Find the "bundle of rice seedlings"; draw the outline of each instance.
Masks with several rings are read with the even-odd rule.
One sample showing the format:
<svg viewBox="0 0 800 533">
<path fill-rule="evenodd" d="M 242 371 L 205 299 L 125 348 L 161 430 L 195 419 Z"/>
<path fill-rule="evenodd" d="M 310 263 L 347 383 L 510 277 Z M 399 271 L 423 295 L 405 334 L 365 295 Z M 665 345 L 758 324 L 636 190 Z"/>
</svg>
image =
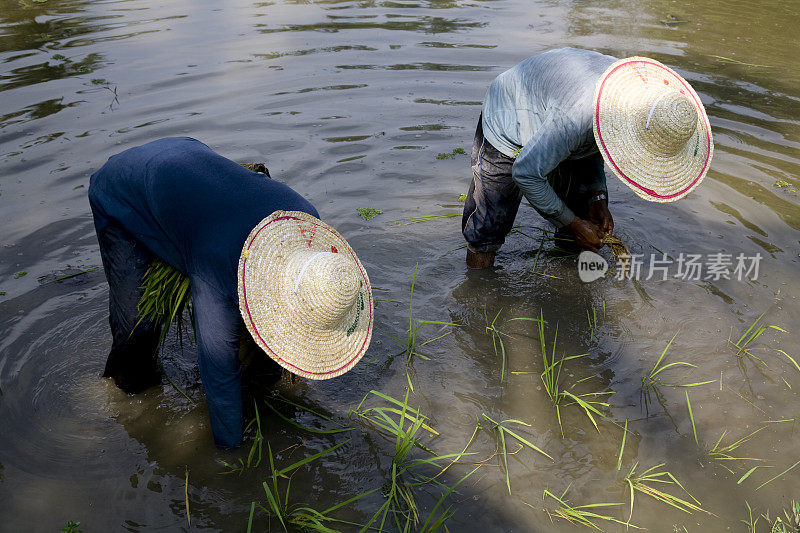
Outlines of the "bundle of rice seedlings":
<svg viewBox="0 0 800 533">
<path fill-rule="evenodd" d="M 603 243 L 608 245 L 613 254 L 616 260 L 620 258 L 618 257 L 630 256 L 630 253 L 627 247 L 619 238 L 607 233 L 602 240 Z"/>
<path fill-rule="evenodd" d="M 176 323 L 178 341 L 182 345 L 184 331 L 183 312 L 188 310 L 190 321 L 193 325 L 192 309 L 191 304 L 192 300 L 189 279 L 170 265 L 158 259 L 154 259 L 143 278 L 141 288 L 143 292 L 138 304 L 139 319 L 137 326 L 144 320 L 150 321 L 156 328 L 160 328 L 159 347 L 164 343 L 170 324 Z"/>
<path fill-rule="evenodd" d="M 607 232 L 602 239 L 603 244 L 607 244 L 613 255 L 616 263 L 622 270 L 622 277 L 626 277 L 630 268 L 630 252 L 626 245 L 617 237 L 614 236 Z"/>
</svg>

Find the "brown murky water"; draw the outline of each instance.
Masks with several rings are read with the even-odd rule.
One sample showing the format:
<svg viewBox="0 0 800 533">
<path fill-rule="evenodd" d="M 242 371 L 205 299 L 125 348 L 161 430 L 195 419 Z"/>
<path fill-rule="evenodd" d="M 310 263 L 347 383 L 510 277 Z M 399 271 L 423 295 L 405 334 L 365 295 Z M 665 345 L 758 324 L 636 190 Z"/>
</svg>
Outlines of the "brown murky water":
<svg viewBox="0 0 800 533">
<path fill-rule="evenodd" d="M 102 270 L 51 283 L 52 279 L 101 264 L 86 197 L 87 177 L 113 153 L 166 135 L 192 135 L 236 161 L 265 160 L 274 176 L 307 195 L 324 217 L 350 240 L 369 270 L 379 301 L 376 334 L 368 358 L 348 374 L 330 382 L 280 385 L 284 394 L 356 429 L 335 436 L 303 432 L 262 411 L 264 433 L 282 465 L 349 439 L 345 445 L 293 478 L 294 498 L 322 509 L 385 483 L 394 443 L 347 414 L 371 388 L 401 398 L 406 388 L 406 365 L 391 335 L 404 335 L 412 270 L 419 263 L 413 306 L 417 318 L 462 323 L 452 334 L 423 346 L 430 359 L 413 362 L 411 402 L 441 435 L 424 441 L 441 454 L 461 451 L 483 412 L 497 420 L 515 418 L 532 425 L 519 431 L 555 459 L 525 449 L 509 459 L 511 495 L 497 457 L 491 459 L 451 495 L 450 531 L 568 531 L 577 526 L 547 518 L 542 490 L 567 493 L 572 503 L 627 502 L 623 475 L 638 461 L 639 471 L 662 462 L 713 515 L 683 513 L 643 496 L 638 497 L 632 522 L 653 531 L 743 531 L 747 500 L 756 511 L 775 510 L 800 496 L 800 467 L 756 490 L 758 486 L 800 459 L 795 422 L 763 423 L 797 417 L 800 372 L 778 349 L 800 359 L 798 276 L 800 240 L 800 86 L 797 5 L 789 1 L 700 3 L 656 0 L 628 2 L 477 0 L 206 2 L 0 0 L 0 214 L 0 531 L 57 530 L 72 519 L 86 531 L 187 530 L 183 481 L 188 467 L 192 529 L 244 530 L 253 500 L 264 502 L 265 467 L 225 477 L 217 460 L 234 461 L 246 452 L 222 453 L 213 447 L 191 352 L 167 348 L 165 370 L 197 403 L 189 401 L 168 384 L 131 398 L 98 377 L 108 349 L 107 290 Z M 618 233 L 635 254 L 677 257 L 682 253 L 763 255 L 757 280 L 671 279 L 578 281 L 576 260 L 536 254 L 540 241 L 513 234 L 491 272 L 466 272 L 458 217 L 411 225 L 392 223 L 398 218 L 458 212 L 470 178 L 468 155 L 438 160 L 436 154 L 470 146 L 483 94 L 492 77 L 533 53 L 562 44 L 595 49 L 617 56 L 648 55 L 674 67 L 695 86 L 707 108 L 717 144 L 712 169 L 702 187 L 678 204 L 646 204 L 610 175 L 609 186 Z M 558 353 L 589 355 L 565 364 L 564 384 L 595 375 L 571 391 L 613 391 L 597 432 L 574 405 L 562 411 L 564 438 L 540 381 L 541 357 L 535 323 L 520 321 L 507 326 L 505 379 L 485 328 L 484 309 L 505 318 L 546 316 L 548 341 L 558 325 Z M 714 382 L 689 389 L 661 386 L 643 406 L 640 380 L 676 333 L 666 361 L 696 364 L 662 372 L 665 383 Z M 770 329 L 752 344 L 766 366 L 751 358 L 739 359 L 727 340 L 733 326 L 737 338 L 760 314 L 789 333 Z M 727 430 L 727 444 L 765 426 L 733 455 L 763 460 L 714 463 L 703 453 Z M 341 517 L 363 523 L 382 504 L 377 492 L 342 511 Z M 477 462 L 495 453 L 495 439 L 484 430 L 470 448 Z M 424 519 L 442 489 L 431 485 L 417 496 Z M 471 466 L 450 468 L 439 480 L 452 486 Z M 532 210 L 523 208 L 517 224 L 545 227 Z M 630 429 L 620 472 L 616 466 L 624 420 Z M 365 223 L 354 210 L 369 205 L 385 213 Z M 684 397 L 689 391 L 700 445 L 696 445 Z M 301 411 L 291 415 L 304 424 L 332 427 Z M 741 483 L 736 483 L 753 464 L 765 465 Z M 607 511 L 623 521 L 629 511 L 623 506 Z M 587 310 L 598 314 L 594 332 L 587 325 Z M 422 339 L 437 337 L 436 327 L 425 326 Z M 254 526 L 267 528 L 267 518 L 259 511 Z"/>
</svg>

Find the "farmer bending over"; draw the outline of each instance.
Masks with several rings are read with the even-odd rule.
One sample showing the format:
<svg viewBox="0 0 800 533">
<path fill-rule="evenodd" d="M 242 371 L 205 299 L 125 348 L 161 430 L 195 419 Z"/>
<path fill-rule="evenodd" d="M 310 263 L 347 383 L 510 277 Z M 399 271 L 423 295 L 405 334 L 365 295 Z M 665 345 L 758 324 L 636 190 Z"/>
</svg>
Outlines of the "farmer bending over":
<svg viewBox="0 0 800 533">
<path fill-rule="evenodd" d="M 473 178 L 462 217 L 462 231 L 468 245 L 466 262 L 470 268 L 485 268 L 493 265 L 496 253 L 511 230 L 522 196 L 545 218 L 557 228 L 556 234 L 571 234 L 579 246 L 596 252 L 603 245 L 602 238 L 615 228 L 609 207 L 603 161 L 637 194 L 648 201 L 669 202 L 682 198 L 698 185 L 707 172 L 713 152 L 710 126 L 703 106 L 693 88 L 675 72 L 655 60 L 636 56 L 620 60 L 592 51 L 564 47 L 531 57 L 499 75 L 490 85 L 483 104 L 472 151 Z"/>
<path fill-rule="evenodd" d="M 329 379 L 350 370 L 367 350 L 372 333 L 373 305 L 369 278 L 349 244 L 332 228 L 319 220 L 316 208 L 289 187 L 220 156 L 199 141 L 189 138 L 166 138 L 133 148 L 113 157 L 90 178 L 89 196 L 105 272 L 109 284 L 110 320 L 113 342 L 104 371 L 123 390 L 132 394 L 159 383 L 161 378 L 157 355 L 160 326 L 140 317 L 138 311 L 143 277 L 153 259 L 158 258 L 186 276 L 190 281 L 199 368 L 215 443 L 221 447 L 237 446 L 242 438 L 242 400 L 239 343 L 249 335 L 270 358 L 294 374 L 313 379 Z"/>
</svg>

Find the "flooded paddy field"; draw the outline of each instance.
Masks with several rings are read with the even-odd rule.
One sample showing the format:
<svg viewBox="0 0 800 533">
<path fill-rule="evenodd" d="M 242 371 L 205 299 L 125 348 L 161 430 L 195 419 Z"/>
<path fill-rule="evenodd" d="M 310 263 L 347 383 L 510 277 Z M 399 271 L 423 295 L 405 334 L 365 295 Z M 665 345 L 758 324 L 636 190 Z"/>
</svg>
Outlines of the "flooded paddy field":
<svg viewBox="0 0 800 533">
<path fill-rule="evenodd" d="M 421 526 L 450 508 L 449 531 L 571 531 L 579 527 L 555 516 L 559 505 L 545 490 L 576 505 L 620 503 L 592 511 L 654 531 L 747 531 L 748 509 L 773 516 L 800 496 L 800 427 L 800 323 L 800 134 L 799 13 L 792 1 L 695 3 L 678 1 L 611 2 L 494 0 L 152 2 L 148 0 L 0 0 L 0 531 L 56 531 L 72 520 L 84 531 L 247 530 L 281 530 L 279 521 L 251 503 L 270 507 L 262 482 L 271 482 L 267 441 L 278 469 L 342 444 L 292 475 L 290 500 L 323 511 L 362 493 L 375 491 L 331 513 L 339 519 L 364 525 L 386 502 L 397 440 L 354 410 L 393 405 L 370 390 L 401 400 L 408 394 L 408 405 L 427 417 L 415 438 L 438 455 L 469 452 L 443 472 L 452 459 L 416 466 L 403 480 L 436 479 L 408 489 L 414 494 Z M 263 444 L 260 466 L 223 474 L 247 458 L 257 433 L 252 427 L 241 450 L 219 451 L 213 445 L 192 347 L 167 343 L 162 360 L 170 382 L 131 397 L 100 377 L 109 348 L 108 293 L 86 193 L 90 174 L 112 154 L 159 137 L 192 135 L 235 162 L 265 161 L 272 176 L 304 194 L 357 251 L 375 287 L 376 327 L 370 351 L 352 371 L 335 380 L 288 382 L 248 392 L 258 400 Z M 524 206 L 493 270 L 467 271 L 460 229 L 461 196 L 470 186 L 469 151 L 484 92 L 494 76 L 534 53 L 569 44 L 621 57 L 644 54 L 671 66 L 694 86 L 708 111 L 716 145 L 712 167 L 702 186 L 678 204 L 647 204 L 608 172 L 610 204 L 618 236 L 644 260 L 674 260 L 667 274 L 619 280 L 611 273 L 594 283 L 580 283 L 575 258 L 560 258 L 541 230 L 548 227 L 533 210 Z M 761 257 L 757 275 L 676 277 L 680 254 Z M 559 388 L 593 403 L 592 419 L 566 395 L 557 411 L 545 385 L 539 324 L 526 319 L 542 316 L 547 357 L 586 355 L 563 362 Z M 683 485 L 648 483 L 697 507 L 689 514 L 636 490 L 632 516 L 628 481 L 663 462 L 649 474 L 668 472 Z M 457 326 L 412 323 L 420 356 L 407 357 L 406 341 L 414 268 L 413 320 L 451 322 Z M 358 216 L 362 206 L 383 211 L 369 221 Z M 619 522 L 595 521 L 606 531 L 623 531 Z M 418 446 L 409 460 L 432 456 Z M 439 507 L 436 501 L 459 482 Z"/>
</svg>

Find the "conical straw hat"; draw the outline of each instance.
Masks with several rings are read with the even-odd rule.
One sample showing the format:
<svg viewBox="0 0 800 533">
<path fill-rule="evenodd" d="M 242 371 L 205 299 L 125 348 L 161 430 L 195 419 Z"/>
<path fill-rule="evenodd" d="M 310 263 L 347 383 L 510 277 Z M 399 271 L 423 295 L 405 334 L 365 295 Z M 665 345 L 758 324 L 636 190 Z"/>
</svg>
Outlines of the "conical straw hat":
<svg viewBox="0 0 800 533">
<path fill-rule="evenodd" d="M 594 103 L 594 136 L 601 154 L 616 175 L 637 194 L 648 201 L 669 202 L 682 198 L 700 184 L 708 171 L 713 153 L 713 144 L 711 130 L 706 112 L 698 96 L 689 83 L 671 69 L 655 60 L 643 57 L 632 57 L 617 61 L 607 69 L 597 82 Z"/>
<path fill-rule="evenodd" d="M 370 282 L 366 272 L 350 245 L 331 227 L 310 215 L 295 211 L 276 211 L 256 225 L 244 243 L 238 269 L 239 307 L 247 329 L 258 344 L 272 359 L 294 374 L 312 379 L 329 379 L 345 373 L 355 365 L 367 350 L 371 339 L 373 320 L 373 300 Z"/>
</svg>

